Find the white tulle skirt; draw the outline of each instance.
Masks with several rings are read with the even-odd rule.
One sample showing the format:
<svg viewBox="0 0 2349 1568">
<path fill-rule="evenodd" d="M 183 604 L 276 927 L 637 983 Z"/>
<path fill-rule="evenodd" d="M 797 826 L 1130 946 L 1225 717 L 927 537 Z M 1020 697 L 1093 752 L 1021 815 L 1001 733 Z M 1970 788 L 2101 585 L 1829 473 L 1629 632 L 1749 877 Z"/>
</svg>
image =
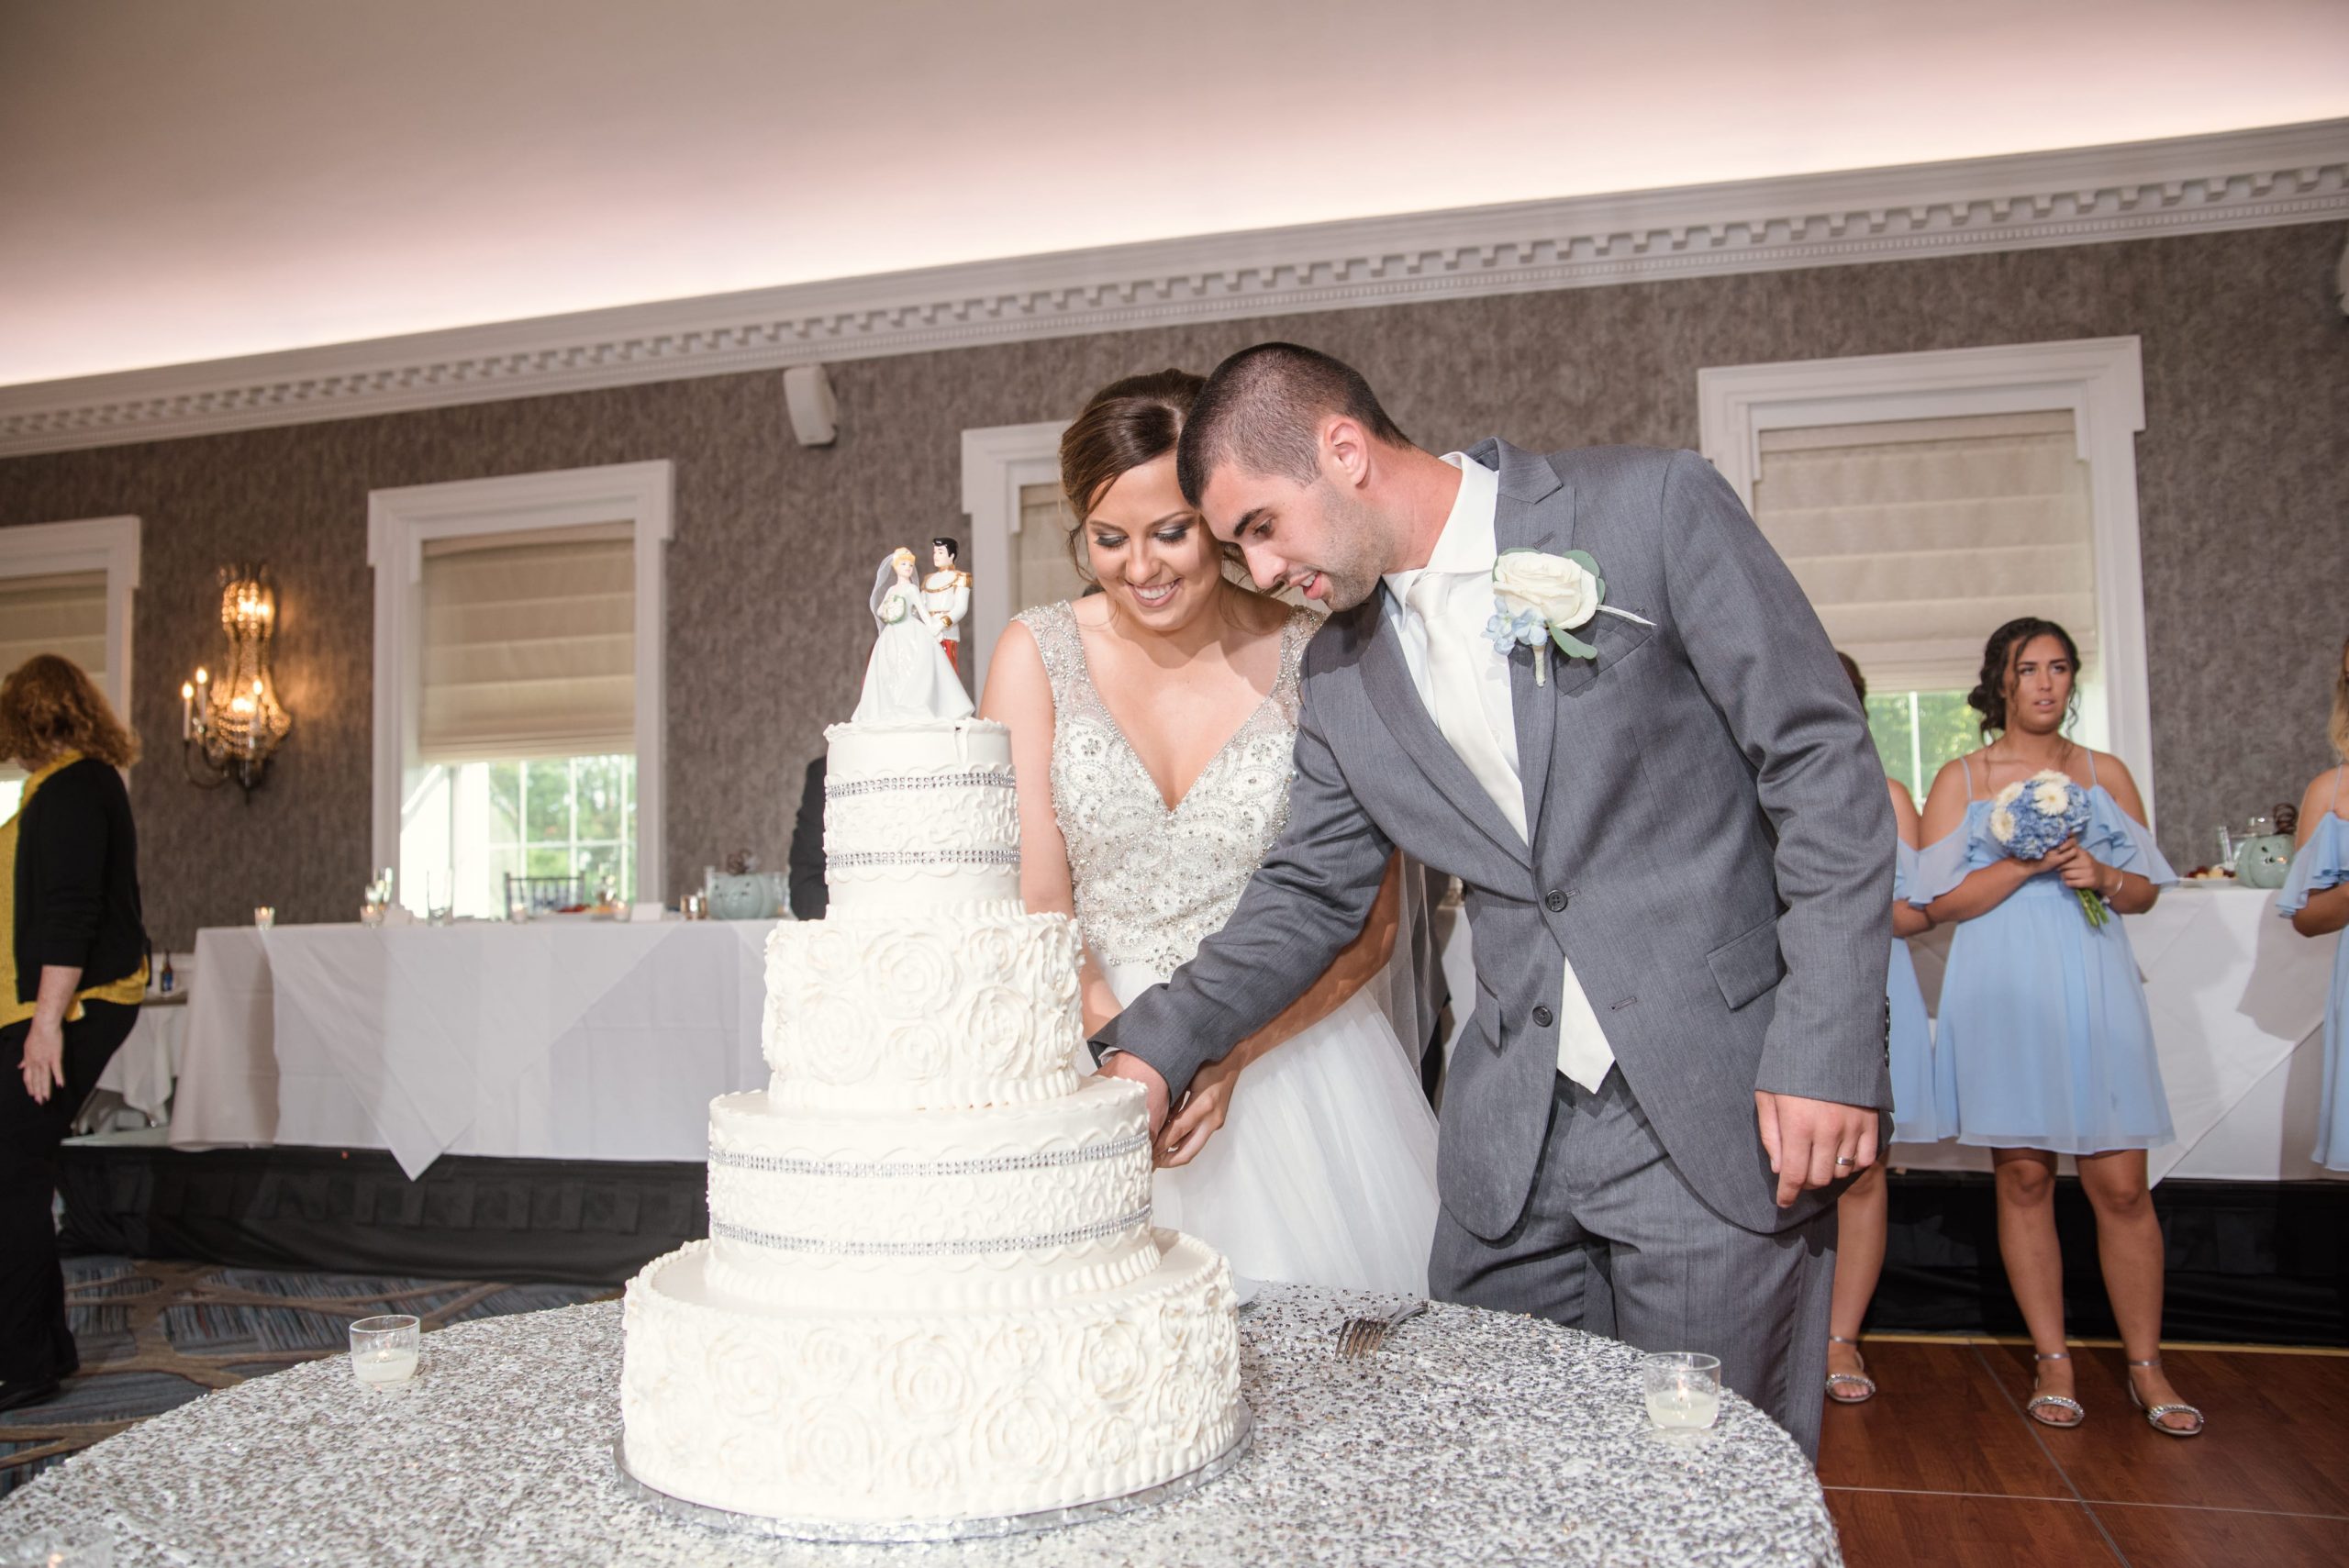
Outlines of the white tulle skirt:
<svg viewBox="0 0 2349 1568">
<path fill-rule="evenodd" d="M 1415 1061 L 1375 1001 L 1376 985 L 1357 992 L 1324 1020 L 1273 1050 L 1241 1072 L 1225 1124 L 1189 1164 L 1155 1174 L 1154 1223 L 1197 1235 L 1225 1254 L 1238 1275 L 1261 1280 L 1424 1295 L 1436 1215 L 1436 1119 L 1424 1096 Z M 1144 968 L 1121 965 L 1108 975 L 1121 1005 L 1163 977 Z"/>
</svg>

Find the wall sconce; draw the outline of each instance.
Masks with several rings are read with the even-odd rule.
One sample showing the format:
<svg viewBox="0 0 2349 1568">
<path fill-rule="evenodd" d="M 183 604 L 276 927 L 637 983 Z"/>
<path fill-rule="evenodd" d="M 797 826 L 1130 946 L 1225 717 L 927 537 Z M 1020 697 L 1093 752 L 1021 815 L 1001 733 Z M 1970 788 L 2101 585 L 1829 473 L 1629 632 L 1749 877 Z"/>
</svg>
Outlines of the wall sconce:
<svg viewBox="0 0 2349 1568">
<path fill-rule="evenodd" d="M 227 656 L 218 679 L 201 666 L 183 687 L 183 765 L 191 783 L 212 789 L 234 779 L 248 797 L 262 781 L 266 764 L 290 730 L 291 719 L 276 701 L 269 666 L 269 645 L 274 629 L 275 602 L 266 566 L 223 568 L 220 620 L 227 638 Z"/>
</svg>

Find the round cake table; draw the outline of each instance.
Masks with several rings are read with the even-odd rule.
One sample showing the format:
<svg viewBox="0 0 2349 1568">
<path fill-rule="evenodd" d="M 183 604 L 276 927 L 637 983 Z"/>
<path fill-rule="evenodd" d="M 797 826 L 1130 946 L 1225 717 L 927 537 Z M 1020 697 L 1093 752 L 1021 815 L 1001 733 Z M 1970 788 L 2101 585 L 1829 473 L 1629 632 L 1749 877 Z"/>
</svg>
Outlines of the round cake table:
<svg viewBox="0 0 2349 1568">
<path fill-rule="evenodd" d="M 402 1393 L 380 1394 L 357 1384 L 344 1357 L 304 1365 L 210 1395 L 100 1443 L 0 1501 L 0 1549 L 38 1531 L 110 1542 L 115 1568 L 138 1565 L 684 1564 L 1096 1564 L 1554 1562 L 1586 1564 L 1840 1564 L 1836 1537 L 1813 1472 L 1788 1436 L 1741 1398 L 1724 1393 L 1719 1427 L 1690 1440 L 1655 1433 L 1645 1418 L 1633 1350 L 1524 1317 L 1442 1305 L 1404 1326 L 1372 1357 L 1339 1360 L 1335 1335 L 1344 1318 L 1395 1299 L 1269 1285 L 1242 1319 L 1243 1391 L 1256 1417 L 1253 1450 L 1231 1473 L 1176 1501 L 1046 1533 L 929 1546 L 818 1546 L 718 1530 L 673 1517 L 643 1499 L 615 1468 L 622 1323 L 615 1302 L 466 1323 L 429 1336 L 419 1374 Z"/>
</svg>

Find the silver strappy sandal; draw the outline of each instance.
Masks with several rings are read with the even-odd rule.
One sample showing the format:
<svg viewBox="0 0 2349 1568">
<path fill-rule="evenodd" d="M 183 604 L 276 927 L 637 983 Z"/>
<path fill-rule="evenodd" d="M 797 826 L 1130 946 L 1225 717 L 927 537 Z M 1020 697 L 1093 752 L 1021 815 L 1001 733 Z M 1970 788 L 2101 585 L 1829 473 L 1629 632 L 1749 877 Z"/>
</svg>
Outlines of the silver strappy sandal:
<svg viewBox="0 0 2349 1568">
<path fill-rule="evenodd" d="M 2071 1429 L 2084 1423 L 2086 1417 L 2085 1407 L 2073 1397 L 2035 1393 L 2025 1405 L 2025 1414 L 2039 1424 L 2056 1429 Z M 2071 1413 L 2071 1420 L 2051 1419 L 2039 1413 L 2043 1407 L 2064 1410 Z M 2034 1362 L 2065 1361 L 2071 1359 L 2069 1352 L 2041 1354 L 2034 1352 Z"/>
<path fill-rule="evenodd" d="M 1850 1406 L 1866 1402 L 1877 1394 L 1877 1385 L 1872 1378 L 1864 1373 L 1831 1373 L 1826 1375 L 1826 1394 L 1833 1403 Z M 1858 1353 L 1859 1342 L 1854 1339 L 1829 1335 L 1829 1343 L 1850 1346 Z M 1848 1396 L 1837 1391 L 1845 1385 L 1860 1391 Z"/>
<path fill-rule="evenodd" d="M 2135 1387 L 2134 1380 L 2132 1376 L 2127 1380 L 2132 1402 L 2144 1413 L 2147 1422 L 2156 1431 L 2172 1438 L 2185 1439 L 2200 1436 L 2206 1424 L 2206 1418 L 2196 1407 L 2180 1402 L 2166 1403 L 2147 1407 Z M 2165 1415 L 2180 1413 L 2192 1417 L 2193 1426 L 2178 1429 L 2168 1425 L 2162 1419 Z M 2130 1368 L 2158 1368 L 2162 1364 L 2159 1356 L 2146 1361 L 2127 1361 Z"/>
</svg>

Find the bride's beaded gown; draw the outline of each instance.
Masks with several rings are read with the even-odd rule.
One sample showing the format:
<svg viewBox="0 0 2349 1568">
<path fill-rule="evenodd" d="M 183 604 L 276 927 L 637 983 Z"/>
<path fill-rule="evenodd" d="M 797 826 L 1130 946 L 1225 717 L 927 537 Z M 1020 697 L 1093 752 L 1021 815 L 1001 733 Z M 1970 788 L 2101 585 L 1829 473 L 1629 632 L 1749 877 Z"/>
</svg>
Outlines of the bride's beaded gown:
<svg viewBox="0 0 2349 1568">
<path fill-rule="evenodd" d="M 1436 1207 L 1435 1119 L 1421 1092 L 1415 1059 L 1375 999 L 1386 988 L 1375 983 L 1242 1071 L 1225 1125 L 1188 1166 L 1156 1173 L 1153 1222 L 1204 1237 L 1245 1277 L 1424 1295 Z M 1055 709 L 1051 784 L 1083 939 L 1122 1005 L 1167 977 L 1229 918 L 1249 878 L 1287 823 L 1301 658 L 1318 620 L 1300 609 L 1284 626 L 1276 684 L 1171 809 L 1094 685 L 1072 605 L 1063 602 L 1023 613 L 1048 673 Z M 1395 962 L 1408 963 L 1408 944 L 1398 940 Z"/>
</svg>

